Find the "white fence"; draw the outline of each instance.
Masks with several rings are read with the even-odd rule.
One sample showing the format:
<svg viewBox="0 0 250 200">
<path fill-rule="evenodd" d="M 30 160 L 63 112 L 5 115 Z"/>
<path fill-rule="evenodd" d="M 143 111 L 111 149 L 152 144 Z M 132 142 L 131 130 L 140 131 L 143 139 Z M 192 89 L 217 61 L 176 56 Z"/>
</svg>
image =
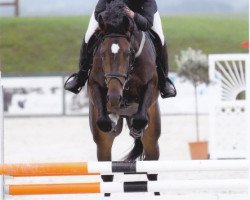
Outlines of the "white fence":
<svg viewBox="0 0 250 200">
<path fill-rule="evenodd" d="M 3 81 L 5 98 L 4 104 L 5 116 L 29 116 L 52 115 L 88 115 L 88 100 L 86 92 L 86 88 L 77 95 L 68 92 L 63 89 L 63 85 L 66 78 L 62 76 L 35 76 L 29 77 L 22 76 L 20 77 L 3 77 Z M 170 78 L 172 79 L 176 86 L 178 93 L 177 97 L 174 98 L 164 99 L 159 98 L 160 105 L 162 114 L 194 114 L 195 110 L 194 99 L 194 88 L 190 83 L 181 81 L 174 72 L 169 74 Z M 202 85 L 198 87 L 199 109 L 200 113 L 204 114 L 208 114 L 209 108 L 206 106 L 209 102 L 207 85 Z"/>
<path fill-rule="evenodd" d="M 210 155 L 212 159 L 225 158 L 247 158 L 247 142 L 249 133 L 247 129 L 250 120 L 247 114 L 247 104 L 246 97 L 249 93 L 247 89 L 249 78 L 247 80 L 247 71 L 249 71 L 249 54 L 225 54 L 223 55 L 209 55 L 210 77 L 213 87 L 210 88 L 211 107 L 210 110 L 210 137 L 209 141 L 210 147 Z"/>
</svg>

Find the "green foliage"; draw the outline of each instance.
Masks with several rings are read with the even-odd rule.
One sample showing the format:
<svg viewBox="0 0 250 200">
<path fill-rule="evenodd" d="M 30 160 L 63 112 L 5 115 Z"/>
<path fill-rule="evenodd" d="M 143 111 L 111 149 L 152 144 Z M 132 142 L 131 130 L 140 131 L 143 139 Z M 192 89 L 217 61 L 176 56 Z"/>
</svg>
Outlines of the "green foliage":
<svg viewBox="0 0 250 200">
<path fill-rule="evenodd" d="M 5 73 L 47 73 L 56 72 L 54 73 L 71 71 L 75 70 L 77 65 L 80 45 L 90 17 L 40 17 L 38 18 L 8 18 L 0 19 L 1 35 L 0 51 L 1 59 L 1 64 Z"/>
<path fill-rule="evenodd" d="M 17 73 L 21 74 L 34 73 L 68 73 L 77 70 L 80 45 L 88 24 L 89 17 L 85 16 L 77 17 L 40 17 L 0 18 L 0 65 L 4 73 Z M 182 50 L 191 46 L 196 49 L 202 49 L 206 54 L 213 53 L 243 53 L 248 51 L 240 47 L 241 42 L 248 39 L 248 16 L 237 16 L 229 17 L 217 16 L 213 17 L 205 16 L 168 16 L 162 17 L 162 21 L 165 35 L 167 40 L 170 58 L 170 62 L 171 70 L 176 70 L 175 60 L 174 56 Z"/>
<path fill-rule="evenodd" d="M 190 47 L 186 50 L 181 51 L 180 55 L 176 55 L 176 62 L 178 67 L 177 72 L 178 76 L 179 76 L 184 80 L 190 81 L 193 85 L 195 87 L 200 84 L 204 83 L 209 84 L 208 67 L 208 59 L 206 54 L 205 54 L 200 50 L 195 50 Z"/>
<path fill-rule="evenodd" d="M 197 86 L 202 83 L 209 84 L 209 80 L 208 69 L 209 68 L 207 55 L 203 53 L 201 49 L 195 50 L 189 47 L 185 50 L 181 51 L 180 55 L 176 55 L 175 59 L 178 67 L 177 74 L 185 81 L 190 81 L 192 84 L 194 88 L 195 102 L 195 108 L 196 128 L 196 141 L 200 141 L 199 130 L 199 120 L 198 105 Z"/>
<path fill-rule="evenodd" d="M 169 48 L 170 60 L 171 65 L 171 70 L 176 70 L 175 59 L 175 55 L 179 53 L 180 51 L 189 47 L 196 49 L 201 49 L 204 53 L 209 54 L 234 53 L 248 53 L 248 49 L 241 48 L 240 43 L 243 41 L 248 40 L 248 16 L 242 15 L 216 15 L 210 16 L 203 15 L 199 16 L 178 16 L 162 17 L 163 21 L 164 33 L 166 37 Z"/>
</svg>

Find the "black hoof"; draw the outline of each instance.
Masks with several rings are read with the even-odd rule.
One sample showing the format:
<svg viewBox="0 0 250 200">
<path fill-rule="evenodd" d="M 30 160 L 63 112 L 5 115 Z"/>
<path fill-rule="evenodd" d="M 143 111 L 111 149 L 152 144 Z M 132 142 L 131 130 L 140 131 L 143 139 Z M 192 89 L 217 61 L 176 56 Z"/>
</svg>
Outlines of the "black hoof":
<svg viewBox="0 0 250 200">
<path fill-rule="evenodd" d="M 100 130 L 104 132 L 110 132 L 112 129 L 112 122 L 108 117 L 106 118 L 102 117 L 98 119 L 97 124 Z"/>
<path fill-rule="evenodd" d="M 140 116 L 135 116 L 132 120 L 132 127 L 137 131 L 143 130 L 147 125 L 148 123 L 148 119 L 146 117 Z"/>
</svg>

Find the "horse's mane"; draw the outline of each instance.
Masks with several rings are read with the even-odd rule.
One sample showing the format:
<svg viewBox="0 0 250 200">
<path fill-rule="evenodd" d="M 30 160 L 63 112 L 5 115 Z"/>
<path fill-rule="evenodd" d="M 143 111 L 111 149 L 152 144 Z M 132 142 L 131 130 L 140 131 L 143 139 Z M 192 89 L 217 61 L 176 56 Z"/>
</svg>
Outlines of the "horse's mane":
<svg viewBox="0 0 250 200">
<path fill-rule="evenodd" d="M 103 16 L 104 21 L 107 27 L 108 32 L 111 33 L 117 33 L 124 34 L 126 30 L 124 30 L 124 19 L 126 18 L 129 20 L 131 20 L 126 14 L 124 10 L 124 8 L 126 5 L 123 0 L 112 0 L 107 6 Z"/>
</svg>

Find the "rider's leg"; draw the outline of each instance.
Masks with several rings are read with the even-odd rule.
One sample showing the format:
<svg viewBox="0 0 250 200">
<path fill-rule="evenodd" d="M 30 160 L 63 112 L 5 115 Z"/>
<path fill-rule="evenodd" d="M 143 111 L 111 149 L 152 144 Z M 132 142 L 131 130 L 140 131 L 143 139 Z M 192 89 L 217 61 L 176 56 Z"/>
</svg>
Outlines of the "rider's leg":
<svg viewBox="0 0 250 200">
<path fill-rule="evenodd" d="M 98 27 L 98 22 L 95 20 L 94 13 L 93 13 L 90 19 L 90 21 L 83 41 L 82 42 L 81 48 L 80 50 L 79 67 L 79 71 L 76 73 L 72 74 L 68 80 L 66 82 L 64 87 L 66 91 L 67 90 L 70 91 L 76 94 L 79 93 L 82 88 L 85 84 L 88 78 L 89 68 L 90 70 L 93 53 L 92 51 L 90 50 L 94 48 L 88 48 L 88 45 L 89 41 L 92 37 Z"/>
<path fill-rule="evenodd" d="M 152 29 L 159 37 L 161 41 L 162 47 L 160 53 L 161 54 L 157 56 L 157 61 L 156 61 L 158 66 L 157 70 L 158 74 L 158 80 L 159 78 L 158 84 L 162 98 L 165 98 L 172 97 L 176 96 L 176 90 L 173 84 L 169 78 L 168 77 L 168 69 L 169 71 L 168 58 L 167 45 L 166 45 L 162 27 L 160 16 L 158 12 L 156 12 L 154 16 L 154 23 Z"/>
</svg>

